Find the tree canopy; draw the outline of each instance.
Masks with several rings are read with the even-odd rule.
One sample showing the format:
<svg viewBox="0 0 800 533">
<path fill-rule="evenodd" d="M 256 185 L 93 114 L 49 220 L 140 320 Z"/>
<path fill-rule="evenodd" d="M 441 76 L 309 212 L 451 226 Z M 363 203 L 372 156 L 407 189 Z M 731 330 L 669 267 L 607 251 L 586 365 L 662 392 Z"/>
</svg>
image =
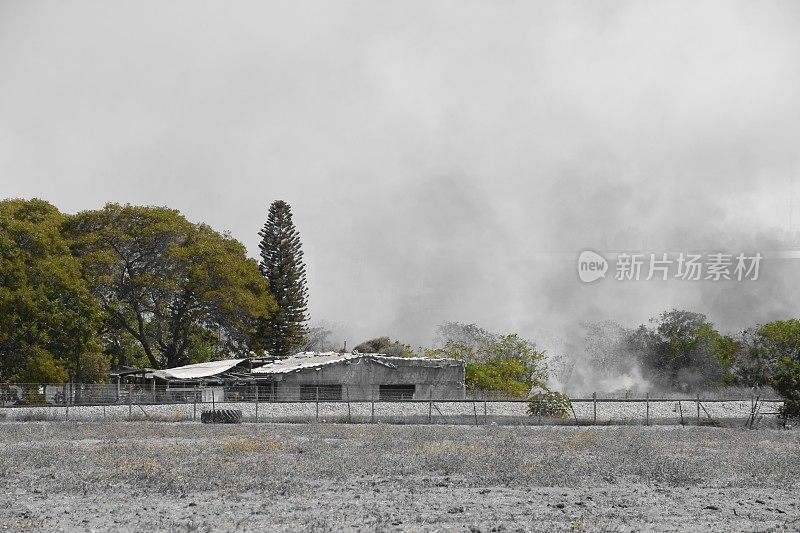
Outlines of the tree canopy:
<svg viewBox="0 0 800 533">
<path fill-rule="evenodd" d="M 223 357 L 229 353 L 243 354 L 257 345 L 256 326 L 275 310 L 275 303 L 255 261 L 247 258 L 244 247 L 234 239 L 220 234 L 205 225 L 189 223 L 178 211 L 165 208 L 109 204 L 103 210 L 82 212 L 70 219 L 66 227 L 73 252 L 82 262 L 83 274 L 105 314 L 103 337 L 108 345 L 135 354 L 126 336 L 134 340 L 146 358 L 146 363 L 155 368 L 171 367 Z"/>
<path fill-rule="evenodd" d="M 800 418 L 800 320 L 794 319 L 774 321 L 757 327 L 748 344 L 747 357 L 751 364 L 750 366 L 744 365 L 747 371 L 753 372 L 758 379 L 767 381 L 785 400 L 781 412 L 785 417 Z"/>
<path fill-rule="evenodd" d="M 362 353 L 378 353 L 396 357 L 414 357 L 414 352 L 409 345 L 403 344 L 398 341 L 393 341 L 388 337 L 378 337 L 364 342 L 356 346 L 353 350 Z"/>
<path fill-rule="evenodd" d="M 444 322 L 437 330 L 438 346 L 424 351 L 427 357 L 444 357 L 464 360 L 466 365 L 465 387 L 472 392 L 481 390 L 503 392 L 513 395 L 523 397 L 534 387 L 547 389 L 548 370 L 544 353 L 536 350 L 533 343 L 514 334 L 501 335 L 492 333 L 474 324 L 463 324 L 456 322 Z"/>
<path fill-rule="evenodd" d="M 664 312 L 652 319 L 650 328 L 642 324 L 629 338 L 631 349 L 637 354 L 648 379 L 662 389 L 697 390 L 716 387 L 732 381 L 730 370 L 733 358 L 739 347 L 735 340 L 719 333 L 703 314 L 681 310 L 673 310 Z"/>
<path fill-rule="evenodd" d="M 66 219 L 55 207 L 45 201 L 35 200 L 7 200 L 0 202 L 0 381 L 65 383 L 70 372 L 77 381 L 92 381 L 100 379 L 108 368 L 108 362 L 101 354 L 97 334 L 101 320 L 100 309 L 81 276 L 80 262 L 71 256 L 67 241 L 62 237 L 61 228 Z"/>
</svg>

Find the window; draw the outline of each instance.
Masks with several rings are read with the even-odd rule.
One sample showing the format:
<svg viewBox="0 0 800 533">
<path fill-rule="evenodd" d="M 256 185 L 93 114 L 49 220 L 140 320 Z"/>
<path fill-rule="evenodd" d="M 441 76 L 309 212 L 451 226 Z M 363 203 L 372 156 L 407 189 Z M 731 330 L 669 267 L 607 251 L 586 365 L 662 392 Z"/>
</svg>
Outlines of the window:
<svg viewBox="0 0 800 533">
<path fill-rule="evenodd" d="M 279 382 L 273 382 L 269 383 L 258 383 L 258 397 L 260 401 L 274 401 L 278 400 L 279 394 Z"/>
<path fill-rule="evenodd" d="M 412 400 L 414 397 L 415 389 L 415 385 L 411 384 L 400 384 L 398 385 L 380 385 L 379 392 L 379 399 L 382 401 L 401 401 Z"/>
<path fill-rule="evenodd" d="M 328 401 L 342 399 L 342 385 L 338 384 L 334 385 L 300 385 L 300 400 L 317 400 L 317 390 L 319 395 L 318 399 Z"/>
</svg>

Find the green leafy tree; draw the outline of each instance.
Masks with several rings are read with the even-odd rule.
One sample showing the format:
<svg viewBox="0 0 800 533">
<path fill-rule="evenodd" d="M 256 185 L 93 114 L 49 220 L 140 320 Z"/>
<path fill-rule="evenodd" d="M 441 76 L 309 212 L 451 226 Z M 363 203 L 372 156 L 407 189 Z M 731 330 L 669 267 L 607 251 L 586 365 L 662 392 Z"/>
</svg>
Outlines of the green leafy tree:
<svg viewBox="0 0 800 533">
<path fill-rule="evenodd" d="M 146 354 L 143 349 L 141 343 L 123 328 L 117 325 L 116 321 L 106 319 L 100 334 L 103 340 L 103 346 L 104 352 L 111 360 L 112 364 L 116 366 L 142 368 L 150 364 Z"/>
<path fill-rule="evenodd" d="M 465 361 L 465 387 L 472 393 L 483 390 L 503 392 L 516 396 L 523 397 L 534 388 L 547 389 L 548 370 L 544 353 L 536 350 L 533 343 L 514 334 L 502 335 L 491 333 L 473 324 L 462 324 L 455 322 L 446 322 L 437 329 L 437 341 L 444 344 L 425 351 L 427 357 L 446 357 Z"/>
<path fill-rule="evenodd" d="M 717 387 L 733 381 L 731 370 L 732 364 L 738 345 L 735 340 L 719 333 L 703 314 L 680 310 L 674 310 L 665 312 L 651 320 L 652 327 L 641 326 L 629 337 L 629 347 L 637 355 L 648 378 L 661 388 L 685 390 L 694 390 Z"/>
<path fill-rule="evenodd" d="M 67 230 L 74 253 L 82 262 L 84 275 L 105 313 L 104 339 L 109 349 L 121 357 L 135 356 L 138 350 L 133 349 L 125 337 L 135 340 L 150 366 L 157 368 L 172 367 L 212 359 L 220 359 L 232 354 L 245 354 L 257 346 L 256 325 L 275 309 L 275 303 L 255 261 L 247 258 L 244 246 L 228 236 L 221 235 L 205 225 L 189 223 L 178 211 L 165 208 L 109 204 L 103 210 L 82 212 L 68 220 Z"/>
<path fill-rule="evenodd" d="M 775 365 L 777 360 L 765 344 L 765 340 L 759 332 L 759 327 L 750 327 L 741 332 L 738 337 L 739 349 L 735 355 L 732 366 L 732 372 L 738 384 L 753 387 L 761 387 L 769 385 L 774 375 Z"/>
<path fill-rule="evenodd" d="M 782 417 L 786 419 L 791 418 L 800 418 L 800 362 L 794 359 L 783 357 L 779 361 L 775 374 L 772 380 L 773 387 L 780 393 L 784 400 L 784 404 L 779 411 Z"/>
<path fill-rule="evenodd" d="M 101 321 L 100 308 L 81 276 L 80 263 L 73 258 L 61 229 L 66 217 L 48 202 L 35 200 L 7 200 L 0 202 L 0 382 L 66 382 L 70 373 L 76 381 L 101 381 L 108 369 L 108 361 L 100 355 L 97 335 Z"/>
<path fill-rule="evenodd" d="M 362 353 L 378 353 L 396 357 L 414 357 L 414 352 L 410 346 L 397 341 L 393 341 L 388 337 L 379 337 L 364 342 L 356 346 L 353 350 Z"/>
<path fill-rule="evenodd" d="M 774 321 L 760 326 L 756 329 L 755 341 L 751 347 L 760 365 L 766 365 L 771 369 L 768 373 L 770 383 L 784 399 L 784 405 L 781 409 L 782 415 L 787 418 L 800 418 L 800 320 L 794 319 Z"/>
<path fill-rule="evenodd" d="M 29 349 L 24 361 L 11 378 L 11 382 L 39 384 L 40 383 L 65 383 L 70 379 L 64 362 L 56 359 L 53 354 L 45 349 L 38 346 L 34 346 Z"/>
<path fill-rule="evenodd" d="M 496 359 L 481 363 L 467 363 L 465 369 L 465 385 L 467 390 L 473 393 L 480 391 L 491 391 L 504 392 L 517 397 L 525 397 L 533 387 L 534 383 L 527 371 L 524 363 L 516 359 Z"/>
<path fill-rule="evenodd" d="M 290 205 L 283 201 L 277 200 L 271 204 L 267 221 L 259 234 L 262 239 L 260 243 L 261 259 L 260 265 L 261 271 L 268 281 L 277 303 L 277 311 L 261 324 L 261 337 L 270 354 L 277 357 L 286 357 L 306 345 L 307 323 L 308 318 L 306 275 L 299 233 L 293 224 Z"/>
</svg>

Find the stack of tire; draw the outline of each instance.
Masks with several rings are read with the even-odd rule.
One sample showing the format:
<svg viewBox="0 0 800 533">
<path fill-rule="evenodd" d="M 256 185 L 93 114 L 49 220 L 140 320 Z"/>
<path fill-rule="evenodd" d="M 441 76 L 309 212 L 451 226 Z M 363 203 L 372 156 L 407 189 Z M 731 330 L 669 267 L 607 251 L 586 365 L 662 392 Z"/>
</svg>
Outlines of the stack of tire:
<svg viewBox="0 0 800 533">
<path fill-rule="evenodd" d="M 201 423 L 238 424 L 242 423 L 242 410 L 220 409 L 216 409 L 214 410 L 206 410 L 201 413 Z"/>
</svg>

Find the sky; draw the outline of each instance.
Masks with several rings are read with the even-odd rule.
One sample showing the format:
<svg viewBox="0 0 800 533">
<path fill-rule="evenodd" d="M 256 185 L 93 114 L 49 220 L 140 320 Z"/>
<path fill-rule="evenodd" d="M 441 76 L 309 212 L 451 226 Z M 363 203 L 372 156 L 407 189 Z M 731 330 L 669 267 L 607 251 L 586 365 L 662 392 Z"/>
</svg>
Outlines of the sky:
<svg viewBox="0 0 800 533">
<path fill-rule="evenodd" d="M 797 2 L 473 1 L 346 2 L 58 1 L 2 0 L 0 8 L 0 197 L 45 198 L 67 213 L 99 208 L 107 202 L 168 206 L 239 239 L 257 257 L 259 233 L 273 199 L 289 201 L 305 249 L 312 319 L 333 326 L 335 341 L 353 344 L 383 334 L 417 346 L 427 344 L 442 321 L 476 323 L 495 332 L 518 332 L 551 350 L 578 349 L 581 322 L 612 319 L 631 327 L 673 307 L 706 313 L 721 329 L 735 331 L 755 323 L 798 315 L 799 260 L 764 259 L 758 281 L 614 280 L 613 271 L 594 283 L 582 283 L 577 276 L 577 254 L 586 249 L 747 254 L 784 248 L 800 227 L 800 154 L 800 6 Z"/>
</svg>

